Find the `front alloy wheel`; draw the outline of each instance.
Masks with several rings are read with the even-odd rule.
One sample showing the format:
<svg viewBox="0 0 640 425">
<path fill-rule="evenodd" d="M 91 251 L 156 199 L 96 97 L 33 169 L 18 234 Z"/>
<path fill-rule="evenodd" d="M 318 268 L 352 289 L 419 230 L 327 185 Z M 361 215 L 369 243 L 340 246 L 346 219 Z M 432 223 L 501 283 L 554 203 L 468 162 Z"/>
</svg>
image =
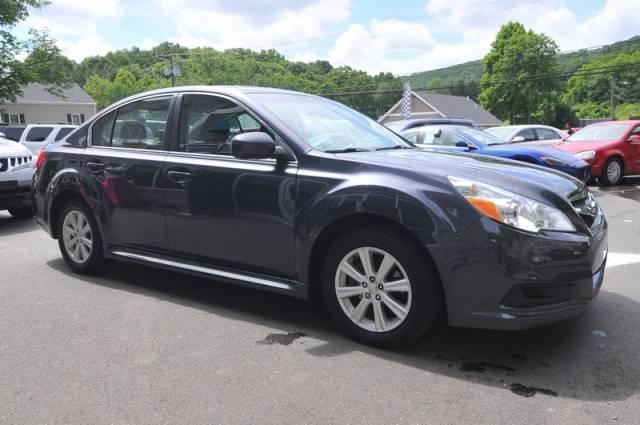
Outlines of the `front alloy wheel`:
<svg viewBox="0 0 640 425">
<path fill-rule="evenodd" d="M 435 321 L 442 307 L 443 299 L 438 276 L 429 255 L 403 233 L 387 227 L 374 226 L 353 229 L 336 240 L 327 253 L 322 274 L 322 293 L 325 305 L 334 322 L 354 338 L 364 343 L 377 346 L 400 345 L 412 342 L 423 334 Z"/>
<path fill-rule="evenodd" d="M 620 184 L 623 178 L 623 165 L 621 161 L 617 158 L 611 158 L 606 162 L 601 179 L 600 179 L 604 185 L 616 185 Z"/>
<path fill-rule="evenodd" d="M 362 247 L 349 252 L 341 261 L 335 276 L 335 290 L 338 301 L 345 314 L 358 326 L 368 331 L 381 332 L 389 331 L 400 325 L 406 318 L 411 306 L 411 284 L 403 267 L 392 255 L 380 249 L 371 247 Z"/>
</svg>

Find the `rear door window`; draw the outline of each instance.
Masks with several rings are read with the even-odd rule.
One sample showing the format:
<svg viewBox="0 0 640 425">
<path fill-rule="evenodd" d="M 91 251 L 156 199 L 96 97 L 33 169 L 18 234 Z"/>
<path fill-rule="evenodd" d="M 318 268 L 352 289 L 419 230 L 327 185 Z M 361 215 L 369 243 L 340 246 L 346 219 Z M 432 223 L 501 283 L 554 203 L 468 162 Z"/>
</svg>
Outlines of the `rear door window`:
<svg viewBox="0 0 640 425">
<path fill-rule="evenodd" d="M 52 131 L 54 127 L 32 127 L 29 131 L 26 137 L 26 142 L 42 142 L 46 140 L 46 139 Z"/>
<path fill-rule="evenodd" d="M 140 149 L 163 149 L 165 135 L 169 109 L 171 101 L 171 96 L 166 97 L 147 99 L 131 103 L 118 109 L 113 129 L 113 133 L 111 139 L 111 147 L 118 147 Z"/>
</svg>

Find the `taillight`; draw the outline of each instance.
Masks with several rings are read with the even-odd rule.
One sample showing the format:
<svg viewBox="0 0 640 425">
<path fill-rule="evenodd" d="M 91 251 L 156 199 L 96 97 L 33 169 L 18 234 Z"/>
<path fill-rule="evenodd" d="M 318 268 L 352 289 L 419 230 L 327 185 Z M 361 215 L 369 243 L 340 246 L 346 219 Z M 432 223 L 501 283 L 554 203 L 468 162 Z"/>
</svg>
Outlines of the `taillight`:
<svg viewBox="0 0 640 425">
<path fill-rule="evenodd" d="M 35 167 L 35 169 L 39 169 L 45 162 L 47 158 L 46 152 L 44 149 L 40 150 L 40 151 L 36 160 Z"/>
</svg>

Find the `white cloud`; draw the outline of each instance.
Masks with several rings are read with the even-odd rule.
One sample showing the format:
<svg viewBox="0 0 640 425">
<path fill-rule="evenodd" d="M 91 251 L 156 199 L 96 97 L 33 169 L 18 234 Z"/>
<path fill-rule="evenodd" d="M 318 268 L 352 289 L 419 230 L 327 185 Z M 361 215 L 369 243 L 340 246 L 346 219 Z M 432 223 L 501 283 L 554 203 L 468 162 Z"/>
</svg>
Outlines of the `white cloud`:
<svg viewBox="0 0 640 425">
<path fill-rule="evenodd" d="M 350 0 L 314 0 L 310 2 L 266 0 L 238 0 L 232 3 L 224 0 L 155 0 L 161 10 L 174 21 L 178 35 L 174 40 L 188 42 L 192 47 L 195 41 L 199 46 L 211 46 L 222 49 L 235 47 L 254 48 L 267 48 L 320 36 L 324 34 L 325 26 L 346 20 L 350 14 Z"/>
<path fill-rule="evenodd" d="M 600 9 L 592 16 L 581 19 L 560 0 L 539 0 L 534 2 L 516 3 L 511 0 L 497 0 L 489 2 L 470 2 L 466 0 L 431 0 L 426 4 L 427 18 L 409 23 L 395 20 L 380 21 L 374 20 L 367 25 L 353 24 L 337 39 L 329 54 L 329 61 L 366 70 L 371 73 L 386 71 L 403 74 L 447 66 L 481 58 L 489 51 L 491 43 L 500 27 L 509 21 L 518 21 L 537 32 L 542 32 L 552 37 L 558 44 L 561 50 L 568 50 L 614 42 L 636 35 L 635 12 L 640 11 L 640 0 L 607 0 Z M 438 41 L 453 33 L 459 41 L 453 42 Z"/>
<path fill-rule="evenodd" d="M 311 52 L 299 52 L 292 56 L 290 60 L 294 61 L 309 63 L 318 60 L 318 56 L 315 53 Z"/>
<path fill-rule="evenodd" d="M 78 2 L 73 0 L 57 0 L 40 11 L 34 11 L 28 19 L 23 24 L 25 28 L 47 29 L 67 57 L 78 61 L 88 56 L 103 54 L 113 49 L 97 31 L 97 22 L 101 20 L 118 19 L 123 15 L 120 0 L 107 0 Z"/>
<path fill-rule="evenodd" d="M 338 37 L 334 46 L 329 53 L 329 60 L 335 65 L 347 65 L 374 73 L 385 71 L 398 72 L 406 68 L 408 60 L 393 59 L 389 56 L 393 53 L 415 54 L 432 48 L 435 44 L 430 31 L 425 25 L 392 19 L 381 21 L 375 19 L 367 26 L 352 24 L 347 31 Z"/>
<path fill-rule="evenodd" d="M 155 47 L 159 44 L 158 42 L 148 37 L 145 37 L 140 45 L 141 49 L 145 50 L 149 50 Z"/>
</svg>

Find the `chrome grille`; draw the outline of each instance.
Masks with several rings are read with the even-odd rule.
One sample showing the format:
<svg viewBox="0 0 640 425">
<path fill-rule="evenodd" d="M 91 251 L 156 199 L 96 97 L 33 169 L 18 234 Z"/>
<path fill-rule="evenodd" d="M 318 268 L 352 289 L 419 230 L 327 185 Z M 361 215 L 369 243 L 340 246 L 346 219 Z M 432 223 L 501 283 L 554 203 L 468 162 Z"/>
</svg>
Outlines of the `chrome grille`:
<svg viewBox="0 0 640 425">
<path fill-rule="evenodd" d="M 15 168 L 29 163 L 33 160 L 33 156 L 29 155 L 23 156 L 15 156 L 0 158 L 0 172 L 6 172 L 11 171 Z"/>
</svg>

